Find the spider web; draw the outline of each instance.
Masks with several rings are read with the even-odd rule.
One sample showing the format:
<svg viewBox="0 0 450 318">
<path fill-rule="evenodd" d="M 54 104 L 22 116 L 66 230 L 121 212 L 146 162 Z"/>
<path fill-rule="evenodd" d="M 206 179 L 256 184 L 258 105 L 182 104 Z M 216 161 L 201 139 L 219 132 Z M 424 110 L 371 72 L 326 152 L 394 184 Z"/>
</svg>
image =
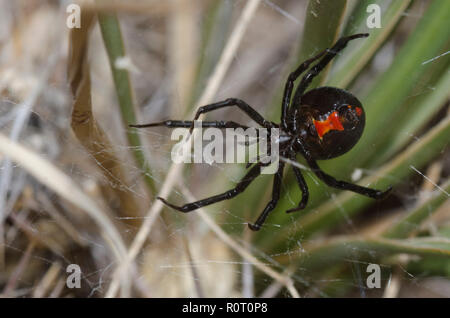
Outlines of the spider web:
<svg viewBox="0 0 450 318">
<path fill-rule="evenodd" d="M 127 129 L 120 120 L 114 87 L 98 27 L 93 31 L 90 52 L 94 116 L 113 143 L 109 151 L 119 168 L 126 172 L 126 179 L 111 181 L 104 166 L 76 140 L 70 130 L 71 97 L 65 79 L 67 33 L 58 33 L 44 20 L 65 23 L 67 3 L 28 5 L 3 0 L 0 21 L 0 89 L 0 127 L 2 134 L 40 154 L 72 179 L 106 211 L 127 244 L 132 242 L 164 182 L 171 164 L 171 131 L 164 127 L 139 130 L 149 171 L 136 164 L 131 155 L 134 150 L 126 141 Z M 6 158 L 0 156 L 0 209 L 2 260 L 13 269 L 0 286 L 8 295 L 102 297 L 107 293 L 116 265 L 92 220 L 62 199 Z M 306 238 L 297 235 L 303 230 L 297 215 L 288 215 L 289 230 L 269 217 L 257 240 L 246 226 L 258 216 L 271 194 L 271 176 L 263 176 L 248 188 L 250 194 L 242 194 L 248 201 L 227 202 L 206 207 L 206 212 L 228 237 L 257 259 L 262 266 L 292 280 L 299 295 L 305 297 L 323 297 L 340 295 L 332 288 L 345 287 L 344 296 L 364 297 L 399 296 L 449 296 L 449 281 L 443 278 L 422 278 L 410 272 L 406 265 L 412 256 L 399 255 L 399 261 L 379 264 L 383 273 L 381 289 L 369 289 L 366 283 L 368 262 L 361 260 L 361 255 L 377 253 L 365 248 L 354 248 L 343 257 L 323 261 L 342 264 L 343 273 L 314 272 L 303 267 L 298 257 L 309 258 L 309 246 L 340 235 L 360 235 L 374 223 L 383 221 L 385 214 L 412 207 L 429 190 L 422 179 L 438 181 L 432 170 L 422 170 L 412 167 L 418 174 L 410 180 L 400 181 L 395 199 L 387 205 L 375 204 L 367 210 L 367 218 L 352 218 L 343 206 L 338 209 L 346 222 L 330 231 Z M 195 212 L 184 214 L 165 208 L 152 229 L 146 243 L 135 260 L 134 272 L 130 275 L 135 295 L 146 297 L 292 297 L 293 292 L 234 249 Z M 200 51 L 206 8 L 199 3 L 183 13 L 161 7 L 159 15 L 148 17 L 131 13 L 120 15 L 120 21 L 129 57 L 124 66 L 130 70 L 140 122 L 155 122 L 169 118 L 186 120 L 190 112 L 186 107 L 206 85 L 207 76 L 192 84 L 196 74 L 211 72 L 228 37 L 217 40 L 201 57 L 204 69 L 192 67 Z M 236 96 L 246 101 L 266 117 L 274 116 L 273 103 L 289 69 L 293 46 L 302 31 L 307 2 L 264 0 L 255 14 L 214 101 Z M 245 173 L 245 165 L 219 164 L 195 164 L 186 166 L 169 199 L 178 204 L 189 201 L 187 194 L 199 199 L 220 193 L 233 187 Z M 369 85 L 371 79 L 393 60 L 397 49 L 392 40 L 379 51 L 370 66 L 372 72 L 365 72 L 352 88 L 357 91 Z M 223 1 L 216 17 L 226 35 L 236 23 L 245 1 Z M 82 289 L 65 288 L 66 266 L 77 263 L 82 269 Z M 102 192 L 108 186 L 116 188 L 136 204 L 136 211 L 119 211 L 114 194 Z M 233 120 L 249 126 L 256 126 L 237 111 L 226 109 L 209 114 L 208 119 Z M 309 188 L 321 188 L 327 201 L 338 205 L 335 191 L 326 187 L 307 169 L 300 165 L 304 174 L 310 178 Z M 298 191 L 291 186 L 293 178 L 285 174 L 281 197 L 295 207 L 299 200 Z M 10 35 L 16 23 L 25 25 L 19 38 L 28 48 L 17 55 Z M 403 14 L 414 25 L 427 8 L 420 2 Z M 434 89 L 426 79 L 417 83 L 418 89 L 409 98 L 414 100 Z M 377 171 L 355 167 L 347 179 L 375 175 Z M 262 242 L 281 234 L 286 240 L 276 248 L 269 249 Z M 150 192 L 143 177 L 150 178 L 157 192 Z M 25 232 L 40 242 L 38 247 L 30 244 Z M 14 22 L 11 12 L 21 13 Z M 275 208 L 271 215 L 285 212 Z M 46 275 L 51 283 L 38 279 Z M 443 53 L 434 59 L 446 57 Z M 315 213 L 316 205 L 309 213 Z"/>
</svg>

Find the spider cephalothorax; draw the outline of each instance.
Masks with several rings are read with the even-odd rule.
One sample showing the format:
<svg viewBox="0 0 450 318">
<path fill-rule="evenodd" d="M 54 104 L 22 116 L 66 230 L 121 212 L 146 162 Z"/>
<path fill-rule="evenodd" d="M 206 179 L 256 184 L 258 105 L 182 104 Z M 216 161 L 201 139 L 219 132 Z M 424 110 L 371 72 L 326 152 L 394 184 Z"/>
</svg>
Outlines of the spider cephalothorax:
<svg viewBox="0 0 450 318">
<path fill-rule="evenodd" d="M 367 37 L 369 34 L 355 34 L 338 40 L 332 48 L 323 51 L 302 63 L 296 70 L 290 74 L 287 80 L 282 101 L 281 121 L 279 125 L 266 120 L 255 110 L 241 99 L 231 98 L 199 108 L 193 121 L 168 120 L 163 122 L 129 126 L 139 128 L 158 126 L 194 128 L 194 122 L 201 114 L 225 107 L 236 106 L 262 127 L 269 128 L 281 128 L 281 135 L 279 142 L 279 155 L 290 160 L 296 160 L 296 155 L 301 154 L 315 174 L 328 185 L 335 188 L 352 191 L 376 199 L 384 198 L 391 189 L 381 191 L 338 180 L 322 171 L 316 161 L 337 157 L 349 151 L 361 137 L 365 123 L 365 113 L 359 100 L 350 93 L 342 89 L 331 87 L 321 87 L 305 92 L 314 77 L 318 75 L 335 56 L 340 51 L 344 49 L 349 41 L 359 38 Z M 179 206 L 174 205 L 159 197 L 158 198 L 167 205 L 181 212 L 189 212 L 204 206 L 232 198 L 245 190 L 250 183 L 261 174 L 261 169 L 265 164 L 260 161 L 248 166 L 251 170 L 237 183 L 236 187 L 223 193 L 205 199 Z M 270 212 L 274 209 L 280 197 L 282 176 L 285 165 L 284 161 L 280 161 L 278 168 L 274 176 L 272 198 L 254 224 L 248 224 L 251 230 L 259 230 Z M 287 211 L 288 213 L 300 210 L 306 207 L 309 195 L 308 188 L 300 169 L 296 166 L 292 166 L 299 186 L 302 192 L 302 198 L 297 206 Z M 230 128 L 248 128 L 233 121 L 202 121 L 202 127 Z M 300 82 L 291 101 L 294 83 L 304 71 L 307 71 Z M 320 61 L 310 68 L 311 63 Z"/>
</svg>

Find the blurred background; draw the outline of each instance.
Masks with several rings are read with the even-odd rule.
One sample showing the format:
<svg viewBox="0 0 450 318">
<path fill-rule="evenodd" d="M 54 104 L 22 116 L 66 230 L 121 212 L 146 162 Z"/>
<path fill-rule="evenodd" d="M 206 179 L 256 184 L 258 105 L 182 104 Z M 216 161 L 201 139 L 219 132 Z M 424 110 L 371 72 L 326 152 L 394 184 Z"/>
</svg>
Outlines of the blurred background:
<svg viewBox="0 0 450 318">
<path fill-rule="evenodd" d="M 405 0 L 309 0 L 288 0 L 52 1 L 0 0 L 0 296 L 5 297 L 450 297 L 450 158 L 449 153 L 450 1 Z M 347 89 L 360 99 L 366 111 L 366 128 L 359 143 L 348 154 L 318 164 L 334 177 L 379 189 L 393 185 L 392 195 L 379 202 L 355 194 L 327 187 L 305 167 L 303 171 L 310 190 L 310 201 L 306 209 L 289 215 L 284 212 L 297 205 L 302 198 L 291 169 L 286 169 L 280 202 L 259 232 L 251 232 L 246 224 L 255 220 L 271 197 L 273 175 L 262 175 L 240 196 L 184 215 L 155 201 L 159 195 L 179 205 L 221 193 L 233 187 L 246 172 L 245 164 L 173 164 L 171 160 L 171 129 L 163 127 L 141 129 L 129 128 L 128 124 L 156 122 L 168 119 L 190 120 L 198 106 L 232 97 L 243 99 L 268 119 L 279 123 L 281 97 L 287 75 L 304 60 L 331 46 L 339 37 L 367 31 L 371 36 L 351 42 L 309 88 L 326 85 Z M 208 120 L 233 120 L 249 126 L 255 125 L 238 111 L 231 108 L 207 114 Z"/>
</svg>

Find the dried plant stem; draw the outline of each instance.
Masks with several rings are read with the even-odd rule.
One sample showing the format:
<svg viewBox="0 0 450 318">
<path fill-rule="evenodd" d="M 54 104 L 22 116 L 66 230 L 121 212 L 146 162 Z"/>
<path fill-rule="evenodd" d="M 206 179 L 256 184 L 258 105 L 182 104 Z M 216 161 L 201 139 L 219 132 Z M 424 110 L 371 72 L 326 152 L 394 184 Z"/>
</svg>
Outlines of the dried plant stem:
<svg viewBox="0 0 450 318">
<path fill-rule="evenodd" d="M 267 287 L 258 297 L 259 298 L 271 298 L 276 297 L 276 296 L 279 292 L 283 286 L 281 282 L 279 281 L 275 281 Z M 295 270 L 294 266 L 290 266 L 283 273 L 287 278 L 295 272 Z"/>
<path fill-rule="evenodd" d="M 104 213 L 89 196 L 86 195 L 69 177 L 43 158 L 20 145 L 12 141 L 0 133 L 0 152 L 18 164 L 43 184 L 68 201 L 84 211 L 95 220 L 99 227 L 105 240 L 110 247 L 119 264 L 125 256 L 126 252 L 126 247 L 120 235 L 115 227 Z"/>
<path fill-rule="evenodd" d="M 45 297 L 45 296 L 52 285 L 57 278 L 61 270 L 61 266 L 58 262 L 54 262 L 44 275 L 41 280 L 35 288 L 34 287 L 33 296 L 35 298 L 40 298 Z"/>
<path fill-rule="evenodd" d="M 48 215 L 55 220 L 56 224 L 64 230 L 67 235 L 71 237 L 72 240 L 81 246 L 87 246 L 87 241 L 83 240 L 79 232 L 73 224 L 56 208 L 51 200 L 47 196 L 42 193 L 37 193 L 37 198 L 40 204 L 45 207 L 45 210 Z"/>
<path fill-rule="evenodd" d="M 31 241 L 28 245 L 28 246 L 19 262 L 19 263 L 16 267 L 4 289 L 2 294 L 6 296 L 12 293 L 21 275 L 24 271 L 31 257 L 33 251 L 36 245 L 35 241 Z"/>
<path fill-rule="evenodd" d="M 202 95 L 196 105 L 201 105 L 209 103 L 217 92 L 219 86 L 223 79 L 247 27 L 261 0 L 251 0 L 247 2 L 245 7 L 233 30 L 216 67 L 208 82 L 206 87 Z M 114 297 L 117 292 L 122 275 L 126 273 L 128 268 L 135 258 L 141 249 L 163 207 L 162 202 L 158 200 L 153 203 L 150 209 L 145 220 L 131 245 L 125 262 L 118 268 L 114 274 L 113 280 L 106 294 L 106 297 Z M 172 164 L 164 182 L 158 195 L 162 197 L 167 197 L 170 193 L 177 180 L 180 180 L 184 165 L 180 164 Z M 196 138 L 195 130 L 190 142 Z"/>
<path fill-rule="evenodd" d="M 389 280 L 387 287 L 385 289 L 383 294 L 383 298 L 397 298 L 401 287 L 401 283 L 402 275 L 399 271 L 398 268 L 392 275 L 390 279 Z"/>
<path fill-rule="evenodd" d="M 298 292 L 295 288 L 292 279 L 288 276 L 281 274 L 267 266 L 266 264 L 262 263 L 255 257 L 245 248 L 240 245 L 235 241 L 213 221 L 211 217 L 207 214 L 203 208 L 199 208 L 196 212 L 214 233 L 227 245 L 237 253 L 244 259 L 251 264 L 266 274 L 274 279 L 281 284 L 285 286 L 294 298 L 298 298 L 300 297 Z M 182 193 L 186 197 L 188 201 L 192 202 L 197 200 L 188 189 L 184 186 L 180 186 Z"/>
<path fill-rule="evenodd" d="M 169 34 L 169 50 L 168 54 L 169 62 L 169 68 L 173 73 L 171 101 L 172 105 L 179 105 L 179 107 L 171 107 L 170 112 L 171 117 L 174 118 L 184 115 L 189 104 L 195 81 L 196 63 L 199 54 L 198 50 L 199 44 L 199 33 L 197 29 L 197 12 L 200 11 L 198 6 L 201 2 L 186 0 L 173 0 L 170 2 L 174 5 L 174 9 L 171 13 L 168 24 Z"/>
<path fill-rule="evenodd" d="M 50 74 L 60 54 L 52 54 L 49 58 L 49 62 L 42 71 L 43 72 L 36 85 L 27 98 L 20 104 L 16 106 L 18 110 L 9 137 L 11 140 L 15 141 L 19 140 L 20 135 L 25 127 L 35 103 L 43 90 Z M 4 269 L 5 262 L 4 239 L 4 221 L 6 218 L 8 213 L 6 209 L 7 204 L 7 194 L 11 187 L 11 183 L 13 179 L 13 168 L 11 160 L 7 159 L 3 162 L 0 174 L 0 270 Z"/>
<path fill-rule="evenodd" d="M 61 293 L 66 285 L 66 281 L 63 277 L 59 279 L 55 285 L 55 286 L 52 291 L 49 295 L 48 298 L 59 298 L 61 294 Z"/>
<path fill-rule="evenodd" d="M 190 266 L 190 270 L 192 277 L 194 288 L 196 292 L 196 296 L 194 297 L 200 298 L 204 298 L 205 294 L 202 287 L 200 277 L 195 265 L 191 265 L 193 266 Z M 189 264 L 195 264 L 189 244 L 188 238 L 184 237 L 182 239 L 184 247 Z"/>
</svg>

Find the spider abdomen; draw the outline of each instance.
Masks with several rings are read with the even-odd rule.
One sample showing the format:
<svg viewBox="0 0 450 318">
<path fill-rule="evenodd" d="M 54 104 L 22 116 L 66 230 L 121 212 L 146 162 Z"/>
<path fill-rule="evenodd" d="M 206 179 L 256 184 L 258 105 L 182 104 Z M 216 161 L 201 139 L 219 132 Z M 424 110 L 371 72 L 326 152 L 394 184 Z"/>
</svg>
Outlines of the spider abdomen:
<svg viewBox="0 0 450 318">
<path fill-rule="evenodd" d="M 323 160 L 333 158 L 341 155 L 347 152 L 357 143 L 361 136 L 365 125 L 365 114 L 361 102 L 352 94 L 342 89 L 331 87 L 319 87 L 308 92 L 302 96 L 296 120 L 303 123 L 302 130 L 302 142 L 304 146 L 310 153 L 312 157 L 318 160 Z"/>
</svg>

